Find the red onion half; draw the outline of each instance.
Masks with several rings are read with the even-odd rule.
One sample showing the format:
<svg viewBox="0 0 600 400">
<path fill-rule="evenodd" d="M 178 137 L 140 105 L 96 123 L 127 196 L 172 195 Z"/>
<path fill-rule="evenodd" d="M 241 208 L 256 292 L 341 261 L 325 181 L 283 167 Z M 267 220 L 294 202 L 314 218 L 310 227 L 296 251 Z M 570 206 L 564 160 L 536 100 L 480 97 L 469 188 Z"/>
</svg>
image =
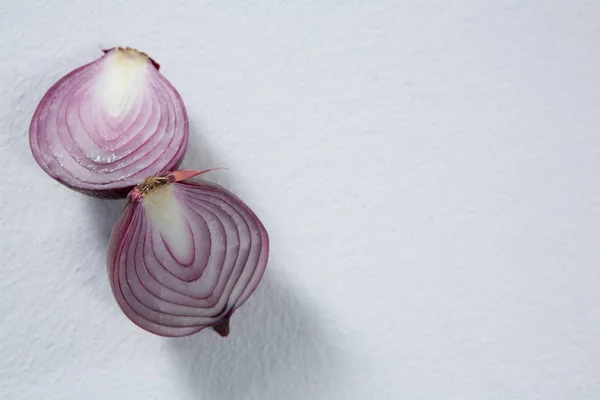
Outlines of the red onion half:
<svg viewBox="0 0 600 400">
<path fill-rule="evenodd" d="M 125 197 L 130 190 L 145 177 L 162 173 L 176 168 L 184 154 L 188 139 L 188 121 L 186 111 L 180 95 L 158 70 L 159 66 L 145 54 L 130 48 L 115 48 L 106 51 L 102 57 L 73 71 L 54 84 L 43 97 L 32 118 L 29 135 L 31 150 L 36 161 L 50 176 L 72 189 L 96 196 L 112 198 Z"/>
<path fill-rule="evenodd" d="M 256 288 L 264 273 L 268 259 L 269 243 L 267 232 L 258 218 L 243 202 L 220 186 L 206 182 L 182 181 L 205 172 L 184 170 L 174 172 L 165 176 L 147 178 L 130 193 L 129 200 L 111 236 L 108 259 L 108 274 L 115 299 L 128 318 L 143 329 L 161 336 L 186 336 L 212 326 L 221 336 L 227 336 L 229 329 L 229 319 L 233 312 L 244 303 Z"/>
</svg>

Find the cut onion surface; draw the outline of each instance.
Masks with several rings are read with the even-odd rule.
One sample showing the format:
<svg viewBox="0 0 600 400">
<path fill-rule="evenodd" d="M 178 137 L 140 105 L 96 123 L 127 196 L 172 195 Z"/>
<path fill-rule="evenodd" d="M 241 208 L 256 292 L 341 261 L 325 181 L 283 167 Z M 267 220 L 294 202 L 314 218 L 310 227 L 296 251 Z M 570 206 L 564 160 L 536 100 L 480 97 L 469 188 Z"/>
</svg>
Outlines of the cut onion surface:
<svg viewBox="0 0 600 400">
<path fill-rule="evenodd" d="M 112 233 L 108 258 L 108 274 L 115 299 L 128 318 L 143 329 L 161 336 L 186 336 L 212 326 L 221 336 L 229 334 L 229 319 L 234 311 L 243 304 L 254 291 L 262 278 L 268 260 L 269 240 L 264 226 L 253 212 L 238 198 L 218 185 L 202 181 L 184 181 L 205 171 L 182 170 L 161 176 L 147 178 L 130 192 L 129 201 Z"/>
<path fill-rule="evenodd" d="M 159 65 L 145 54 L 130 48 L 114 48 L 106 51 L 102 57 L 71 72 L 54 84 L 43 97 L 32 118 L 29 135 L 31 150 L 36 161 L 49 175 L 66 186 L 81 192 L 101 197 L 114 198 L 125 197 L 130 190 L 145 177 L 161 174 L 176 168 L 184 155 L 188 139 L 188 118 L 182 99 L 176 90 L 158 70 Z"/>
</svg>

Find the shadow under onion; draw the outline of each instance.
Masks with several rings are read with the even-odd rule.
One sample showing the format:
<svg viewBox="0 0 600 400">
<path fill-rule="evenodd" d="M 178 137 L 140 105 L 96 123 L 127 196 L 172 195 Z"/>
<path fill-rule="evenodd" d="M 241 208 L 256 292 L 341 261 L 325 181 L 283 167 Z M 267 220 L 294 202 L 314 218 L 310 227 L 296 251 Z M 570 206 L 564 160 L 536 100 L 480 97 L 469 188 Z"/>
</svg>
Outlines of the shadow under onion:
<svg viewBox="0 0 600 400">
<path fill-rule="evenodd" d="M 326 387 L 333 384 L 338 360 L 334 347 L 314 310 L 291 291 L 268 268 L 257 290 L 242 307 L 235 312 L 231 319 L 231 332 L 227 338 L 221 338 L 209 328 L 189 337 L 167 339 L 173 351 L 176 367 L 181 369 L 181 374 L 190 386 L 194 398 L 206 400 L 259 399 L 300 399 L 317 398 Z"/>
</svg>

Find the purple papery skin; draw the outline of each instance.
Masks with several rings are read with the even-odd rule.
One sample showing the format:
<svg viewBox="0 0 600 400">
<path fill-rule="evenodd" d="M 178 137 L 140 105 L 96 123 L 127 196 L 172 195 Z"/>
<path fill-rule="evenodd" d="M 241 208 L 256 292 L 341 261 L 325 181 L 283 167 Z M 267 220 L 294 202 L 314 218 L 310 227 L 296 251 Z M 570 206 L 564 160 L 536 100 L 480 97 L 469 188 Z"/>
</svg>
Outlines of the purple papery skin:
<svg viewBox="0 0 600 400">
<path fill-rule="evenodd" d="M 124 198 L 144 177 L 161 174 L 177 169 L 186 151 L 189 133 L 189 124 L 186 110 L 180 95 L 167 79 L 158 71 L 157 64 L 148 57 L 145 65 L 146 71 L 145 94 L 140 102 L 123 116 L 108 118 L 92 99 L 94 83 L 103 64 L 115 49 L 109 49 L 102 57 L 71 72 L 54 84 L 43 97 L 32 118 L 29 133 L 30 148 L 35 160 L 46 173 L 65 186 L 88 195 L 105 198 Z M 115 139 L 105 137 L 108 131 Z"/>
<path fill-rule="evenodd" d="M 221 335 L 233 312 L 243 304 L 256 289 L 265 271 L 269 253 L 269 239 L 266 229 L 255 214 L 237 197 L 218 185 L 201 181 L 171 182 L 174 196 L 184 210 L 185 219 L 193 232 L 194 256 L 191 264 L 180 264 L 169 251 L 166 242 L 162 248 L 151 240 L 157 234 L 144 208 L 141 196 L 130 196 L 129 201 L 112 233 L 108 255 L 108 274 L 113 294 L 118 304 L 127 317 L 138 326 L 159 336 L 176 337 L 191 335 L 207 327 L 214 327 Z M 208 239 L 211 246 L 204 245 Z"/>
</svg>

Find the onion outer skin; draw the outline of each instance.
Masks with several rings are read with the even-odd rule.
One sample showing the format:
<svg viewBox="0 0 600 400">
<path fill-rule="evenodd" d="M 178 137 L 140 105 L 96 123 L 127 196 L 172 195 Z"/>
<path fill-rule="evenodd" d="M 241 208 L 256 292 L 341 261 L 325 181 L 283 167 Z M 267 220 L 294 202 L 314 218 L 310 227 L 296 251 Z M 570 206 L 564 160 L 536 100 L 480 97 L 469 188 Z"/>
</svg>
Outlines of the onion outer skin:
<svg viewBox="0 0 600 400">
<path fill-rule="evenodd" d="M 148 258 L 148 252 L 143 251 L 144 258 L 136 254 L 133 268 L 128 262 L 128 255 L 134 248 L 134 253 L 142 246 L 146 246 L 147 235 L 143 236 L 143 240 L 138 228 L 141 224 L 149 224 L 149 212 L 143 204 L 144 199 L 137 187 L 129 194 L 129 200 L 113 230 L 109 246 L 107 263 L 109 279 L 114 297 L 124 314 L 135 324 L 147 331 L 160 336 L 171 337 L 179 337 L 191 335 L 211 326 L 220 336 L 227 336 L 229 332 L 229 320 L 234 311 L 244 304 L 259 284 L 266 268 L 269 252 L 269 239 L 266 229 L 249 207 L 233 194 L 216 184 L 203 181 L 179 181 L 183 177 L 176 172 L 165 176 L 169 181 L 168 185 L 173 185 L 184 193 L 199 193 L 198 197 L 213 196 L 223 202 L 218 207 L 222 210 L 229 209 L 238 211 L 236 218 L 243 216 L 247 228 L 258 242 L 250 240 L 248 255 L 234 283 L 226 299 L 225 306 L 213 315 L 205 316 L 209 321 L 197 324 L 190 324 L 182 322 L 186 317 L 152 311 L 161 320 L 161 324 L 142 315 L 135 309 L 170 307 L 179 307 L 160 299 L 151 301 L 150 304 L 134 305 L 139 301 L 135 296 L 132 281 L 138 279 L 141 284 L 136 290 L 146 290 L 144 283 L 139 274 L 139 270 L 148 270 L 146 262 L 139 260 Z M 202 280 L 205 273 L 210 276 L 209 267 L 211 258 L 215 253 L 211 252 L 203 273 L 197 280 L 187 282 L 190 286 Z M 243 252 L 239 249 L 235 261 L 242 260 Z M 186 292 L 194 301 L 202 301 L 201 297 L 193 298 L 194 293 Z M 227 240 L 225 254 L 233 251 Z M 216 293 L 218 302 L 222 301 L 224 293 Z M 239 294 L 236 299 L 231 297 L 236 288 Z M 175 265 L 182 273 L 187 271 L 180 265 Z M 142 225 L 148 230 L 156 230 L 156 227 Z M 248 269 L 251 273 L 250 277 L 243 275 Z M 197 312 L 206 311 L 202 307 L 198 307 Z M 133 270 L 135 274 L 122 276 Z M 194 201 L 190 200 L 185 206 L 190 206 Z M 225 266 L 218 272 L 220 278 Z M 216 292 L 211 292 L 209 298 L 213 298 Z M 234 276 L 232 271 L 226 281 Z M 240 238 L 240 249 L 244 247 Z M 154 242 L 151 247 L 154 252 L 155 248 Z M 213 241 L 213 235 L 207 236 Z M 208 237 L 201 237 L 205 241 Z M 162 321 L 167 321 L 163 326 Z M 161 236 L 164 244 L 165 239 Z"/>
<path fill-rule="evenodd" d="M 30 149 L 38 165 L 51 177 L 68 188 L 91 196 L 110 199 L 125 198 L 138 182 L 147 176 L 161 174 L 178 168 L 186 152 L 189 134 L 189 123 L 186 109 L 180 94 L 159 71 L 159 64 L 145 54 L 134 49 L 116 47 L 105 51 L 103 56 L 68 73 L 51 86 L 42 98 L 34 113 L 30 124 L 29 135 Z M 121 93 L 128 108 L 119 115 L 107 115 L 103 108 L 101 119 L 98 114 L 103 105 L 97 92 L 102 92 L 103 82 L 110 83 L 119 77 L 117 66 L 110 72 L 108 65 L 119 65 L 110 61 L 124 54 L 132 54 L 140 60 L 138 66 L 140 78 L 137 85 L 130 84 L 129 89 L 139 87 L 139 103 L 127 98 L 133 96 L 135 91 Z M 80 139 L 112 145 L 110 141 L 119 142 L 119 136 L 103 141 L 102 135 L 95 132 L 97 137 L 91 138 L 89 125 L 99 132 L 123 133 L 129 129 L 123 145 L 115 149 L 99 146 L 92 148 L 81 146 Z M 63 167 L 64 158 L 78 166 L 82 172 L 74 172 Z M 110 174 L 121 174 L 113 178 L 97 173 L 97 169 L 114 168 Z M 109 130 L 95 127 L 111 119 Z M 81 120 L 82 107 L 91 114 Z M 65 147 L 65 139 L 69 147 L 82 154 L 76 155 Z M 72 135 L 71 130 L 78 131 L 78 138 Z M 136 73 L 130 73 L 129 77 L 136 77 Z M 140 144 L 131 144 L 137 139 Z M 100 182 L 90 181 L 90 177 Z M 138 115 L 133 111 L 137 107 Z M 97 158 L 103 159 L 98 164 Z M 75 115 L 80 119 L 74 121 Z"/>
</svg>

